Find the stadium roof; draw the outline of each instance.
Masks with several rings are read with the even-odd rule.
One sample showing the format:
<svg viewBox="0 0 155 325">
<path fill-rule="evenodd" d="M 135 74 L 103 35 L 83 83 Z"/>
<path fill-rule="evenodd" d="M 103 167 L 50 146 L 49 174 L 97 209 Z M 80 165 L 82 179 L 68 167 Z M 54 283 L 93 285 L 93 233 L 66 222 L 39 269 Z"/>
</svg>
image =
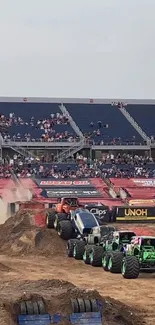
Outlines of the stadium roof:
<svg viewBox="0 0 155 325">
<path fill-rule="evenodd" d="M 57 103 L 62 104 L 60 103 L 66 104 L 64 103 L 90 104 L 108 104 L 114 102 L 121 102 L 129 104 L 136 104 L 147 105 L 155 104 L 155 99 L 149 99 L 151 100 L 145 99 L 118 99 L 113 98 L 109 99 L 91 98 L 59 98 L 41 97 L 0 97 L 0 102 L 10 102 L 33 103 L 33 102 L 36 103 L 36 102 L 41 103 Z"/>
</svg>

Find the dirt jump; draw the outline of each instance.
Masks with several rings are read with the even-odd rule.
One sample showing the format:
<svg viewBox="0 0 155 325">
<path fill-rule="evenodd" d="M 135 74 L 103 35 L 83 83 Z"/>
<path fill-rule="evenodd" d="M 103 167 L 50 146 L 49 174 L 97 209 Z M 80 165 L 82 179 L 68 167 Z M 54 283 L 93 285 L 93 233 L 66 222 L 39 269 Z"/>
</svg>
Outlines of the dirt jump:
<svg viewBox="0 0 155 325">
<path fill-rule="evenodd" d="M 5 223 L 0 225 L 0 317 L 2 325 L 13 325 L 17 324 L 17 307 L 20 300 L 30 296 L 32 300 L 36 296 L 44 299 L 47 310 L 50 314 L 61 312 L 67 315 L 71 312 L 71 306 L 70 299 L 75 297 L 84 298 L 92 298 L 99 299 L 103 304 L 103 324 L 108 325 L 153 325 L 155 322 L 155 293 L 152 289 L 154 286 L 155 274 L 141 274 L 139 278 L 134 280 L 125 280 L 121 275 L 108 273 L 104 272 L 103 268 L 94 268 L 83 263 L 84 262 L 68 258 L 66 252 L 66 242 L 60 239 L 54 230 L 41 229 L 35 226 L 33 216 L 33 211 L 25 211 L 27 212 L 18 213 L 13 217 L 9 218 Z"/>
</svg>

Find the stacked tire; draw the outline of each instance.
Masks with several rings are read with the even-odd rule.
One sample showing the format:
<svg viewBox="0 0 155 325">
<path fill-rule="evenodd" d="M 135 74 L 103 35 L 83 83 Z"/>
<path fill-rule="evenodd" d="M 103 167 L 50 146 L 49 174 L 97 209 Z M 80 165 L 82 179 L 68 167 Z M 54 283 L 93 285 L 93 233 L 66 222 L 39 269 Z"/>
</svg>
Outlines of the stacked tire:
<svg viewBox="0 0 155 325">
<path fill-rule="evenodd" d="M 98 312 L 99 310 L 99 308 L 98 303 L 96 299 L 86 299 L 79 298 L 75 299 L 71 299 L 72 309 L 73 313 L 77 313 L 94 312 Z"/>
<path fill-rule="evenodd" d="M 33 301 L 30 300 L 26 301 L 21 301 L 19 304 L 19 314 L 24 315 L 33 315 L 46 314 L 46 308 L 43 300 Z"/>
</svg>

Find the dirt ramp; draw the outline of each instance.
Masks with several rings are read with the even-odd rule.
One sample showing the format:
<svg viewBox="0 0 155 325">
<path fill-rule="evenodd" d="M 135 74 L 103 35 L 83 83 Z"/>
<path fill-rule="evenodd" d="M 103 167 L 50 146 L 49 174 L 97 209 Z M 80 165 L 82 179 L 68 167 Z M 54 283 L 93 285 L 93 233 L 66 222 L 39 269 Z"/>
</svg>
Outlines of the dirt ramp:
<svg viewBox="0 0 155 325">
<path fill-rule="evenodd" d="M 135 311 L 123 304 L 107 297 L 102 297 L 98 292 L 93 290 L 89 291 L 83 290 L 73 285 L 72 283 L 53 279 L 54 280 L 27 281 L 21 281 L 11 282 L 3 283 L 2 288 L 0 285 L 0 289 L 2 293 L 0 298 L 0 302 L 3 301 L 3 305 L 6 311 L 6 315 L 10 314 L 10 320 L 16 321 L 19 311 L 19 306 L 22 301 L 30 301 L 32 302 L 40 300 L 44 301 L 46 312 L 51 314 L 60 313 L 65 316 L 69 316 L 72 312 L 71 299 L 75 299 L 79 298 L 83 299 L 96 300 L 101 303 L 101 311 L 103 315 L 103 325 L 140 325 L 144 324 L 142 320 L 135 315 Z M 68 320 L 64 322 L 64 321 L 60 324 L 69 324 Z M 0 314 L 1 317 L 1 311 Z"/>
<path fill-rule="evenodd" d="M 66 257 L 66 243 L 60 238 L 59 237 L 55 230 L 51 229 L 44 229 L 38 231 L 35 237 L 35 243 L 36 251 L 39 253 L 44 255 L 45 256 L 57 256 Z"/>
<path fill-rule="evenodd" d="M 19 253 L 30 247 L 33 240 L 35 228 L 33 224 L 33 220 L 31 211 L 26 211 L 28 212 L 18 213 L 14 216 L 9 218 L 3 225 L 0 225 L 0 253 L 6 253 L 10 255 L 16 253 L 14 254 Z"/>
<path fill-rule="evenodd" d="M 7 254 L 12 256 L 16 256 L 23 255 L 23 256 L 32 254 L 33 255 L 37 255 L 35 254 L 46 256 L 65 256 L 65 242 L 59 238 L 57 234 L 54 230 L 44 229 L 35 226 L 33 222 L 34 219 L 33 212 L 34 211 L 28 210 L 27 211 L 19 212 L 14 216 L 9 218 L 3 225 L 0 225 L 0 254 Z"/>
</svg>

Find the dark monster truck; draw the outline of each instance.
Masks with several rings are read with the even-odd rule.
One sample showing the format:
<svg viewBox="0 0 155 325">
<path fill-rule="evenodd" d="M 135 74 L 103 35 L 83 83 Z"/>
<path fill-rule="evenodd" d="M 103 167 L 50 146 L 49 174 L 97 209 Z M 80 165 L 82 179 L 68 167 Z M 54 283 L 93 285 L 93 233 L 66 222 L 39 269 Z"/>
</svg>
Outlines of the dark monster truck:
<svg viewBox="0 0 155 325">
<path fill-rule="evenodd" d="M 67 253 L 69 257 L 73 257 L 76 259 L 82 259 L 80 260 L 87 258 L 88 252 L 91 252 L 92 247 L 97 246 L 95 245 L 100 245 L 101 242 L 102 244 L 103 239 L 105 239 L 107 235 L 115 230 L 115 228 L 111 226 L 105 225 L 101 225 L 103 226 L 96 226 L 91 229 L 89 234 L 86 236 L 84 236 L 79 239 L 72 239 L 68 240 L 67 247 Z M 88 264 L 87 261 L 86 264 Z"/>
</svg>

